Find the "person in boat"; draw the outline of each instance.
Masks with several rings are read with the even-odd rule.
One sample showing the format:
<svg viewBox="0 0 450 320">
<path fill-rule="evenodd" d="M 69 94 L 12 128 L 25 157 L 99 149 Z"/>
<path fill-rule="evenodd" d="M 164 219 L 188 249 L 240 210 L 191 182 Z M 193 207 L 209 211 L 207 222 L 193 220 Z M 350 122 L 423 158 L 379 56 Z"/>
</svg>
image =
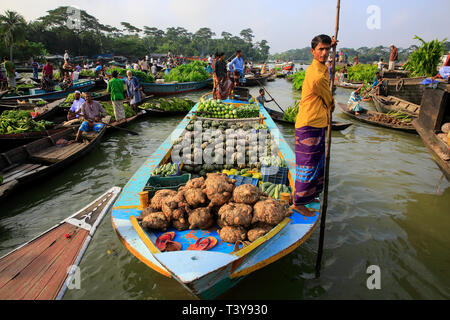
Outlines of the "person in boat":
<svg viewBox="0 0 450 320">
<path fill-rule="evenodd" d="M 354 66 L 359 64 L 359 56 L 357 53 L 356 55 L 353 60 L 354 60 L 353 66 L 354 64 Z"/>
<path fill-rule="evenodd" d="M 388 71 L 393 71 L 395 68 L 395 63 L 398 59 L 398 49 L 393 45 L 395 44 L 391 44 L 390 49 L 389 67 Z"/>
<path fill-rule="evenodd" d="M 33 78 L 38 79 L 39 63 L 33 60 L 32 64 L 31 64 L 33 71 Z"/>
<path fill-rule="evenodd" d="M 73 120 L 79 118 L 80 110 L 81 112 L 81 107 L 85 101 L 86 100 L 81 97 L 81 92 L 79 91 L 75 91 L 74 96 L 74 100 L 72 105 L 69 111 L 68 110 L 67 119 L 68 121 Z"/>
<path fill-rule="evenodd" d="M 156 63 L 153 63 L 152 67 L 151 65 L 151 72 L 153 76 L 156 76 L 157 72 L 157 67 Z"/>
<path fill-rule="evenodd" d="M 141 102 L 142 100 L 140 89 L 141 89 L 141 85 L 138 78 L 132 75 L 132 71 L 128 69 L 127 73 L 126 88 L 127 94 L 130 99 L 130 105 L 132 108 L 136 113 L 139 111 L 137 107 Z"/>
<path fill-rule="evenodd" d="M 214 68 L 214 74 L 213 76 L 216 80 L 216 84 L 214 92 L 216 99 L 226 100 L 229 96 L 231 92 L 232 88 L 232 82 L 229 78 L 227 74 L 227 69 L 226 64 L 224 60 L 225 54 L 222 52 L 215 57 L 217 57 Z"/>
<path fill-rule="evenodd" d="M 265 95 L 265 91 L 262 87 L 259 91 L 260 95 L 257 97 L 257 101 L 262 105 L 265 107 L 265 103 L 267 102 L 271 102 L 275 100 L 274 99 L 268 100 L 266 100 Z"/>
<path fill-rule="evenodd" d="M 364 99 L 360 95 L 362 87 L 365 85 L 361 84 L 356 90 L 351 93 L 348 103 L 348 111 L 354 112 L 357 116 L 361 114 L 359 113 L 365 112 L 360 103 L 362 102 L 369 101 L 370 101 L 370 98 Z"/>
<path fill-rule="evenodd" d="M 88 91 L 85 94 L 86 101 L 81 105 L 80 113 L 83 118 L 83 122 L 80 126 L 76 136 L 76 141 L 79 141 L 79 137 L 82 132 L 86 132 L 93 131 L 97 133 L 101 131 L 104 126 L 101 122 L 102 118 L 106 116 L 106 112 L 102 105 L 98 102 L 93 100 L 91 95 Z"/>
<path fill-rule="evenodd" d="M 300 102 L 298 115 L 296 119 L 295 130 L 296 175 L 295 188 L 295 197 L 293 206 L 290 208 L 303 215 L 308 216 L 314 215 L 305 205 L 315 201 L 320 195 L 323 189 L 325 156 L 325 132 L 328 125 L 329 119 L 328 113 L 334 111 L 334 100 L 329 87 L 329 75 L 326 63 L 328 59 L 331 47 L 336 46 L 336 41 L 327 35 L 322 34 L 313 38 L 311 44 L 311 52 L 314 58 L 312 63 L 306 70 L 305 78 L 302 90 L 302 98 Z"/>
<path fill-rule="evenodd" d="M 245 83 L 244 68 L 244 61 L 242 57 L 242 53 L 240 49 L 236 51 L 236 56 L 228 65 L 229 70 L 234 74 L 235 84 L 239 85 L 239 83 Z"/>
<path fill-rule="evenodd" d="M 444 64 L 437 75 L 431 78 L 432 83 L 435 79 L 439 79 L 448 80 L 446 81 L 450 82 L 450 51 L 444 63 Z"/>
<path fill-rule="evenodd" d="M 376 75 L 372 84 L 370 88 L 370 90 L 371 92 L 375 90 L 377 90 L 376 92 L 378 91 L 377 89 L 383 84 L 382 79 L 382 77 L 380 72 L 376 72 Z"/>
<path fill-rule="evenodd" d="M 144 57 L 140 64 L 141 69 L 144 73 L 148 73 L 149 67 L 148 60 L 147 62 L 146 57 Z"/>
<path fill-rule="evenodd" d="M 73 85 L 73 81 L 72 78 L 69 73 L 65 73 L 65 75 L 63 81 L 58 85 L 65 91 L 66 91 Z"/>
<path fill-rule="evenodd" d="M 132 67 L 129 61 L 126 61 L 125 69 L 130 70 L 132 69 Z"/>
<path fill-rule="evenodd" d="M 103 68 L 100 62 L 101 61 L 97 61 L 96 63 L 96 67 L 94 73 L 95 71 L 95 76 L 98 77 L 100 76 L 103 70 Z"/>
<path fill-rule="evenodd" d="M 68 61 L 70 59 L 69 52 L 68 50 L 65 50 L 64 59 L 64 61 Z"/>
<path fill-rule="evenodd" d="M 65 60 L 63 65 L 61 69 L 61 78 L 64 79 L 67 73 L 68 76 L 73 71 L 74 67 L 70 62 L 70 61 L 69 57 L 67 60 Z"/>
<path fill-rule="evenodd" d="M 386 63 L 384 63 L 384 59 L 382 58 L 380 58 L 380 60 L 377 64 L 378 72 L 382 72 L 383 68 Z"/>
<path fill-rule="evenodd" d="M 213 69 L 212 68 L 211 63 L 208 63 L 208 64 L 205 68 L 206 71 L 211 74 L 213 73 Z"/>
<path fill-rule="evenodd" d="M 261 70 L 261 75 L 264 75 L 267 71 L 267 66 L 264 62 L 264 64 Z"/>
<path fill-rule="evenodd" d="M 49 60 L 46 60 L 46 64 L 43 67 L 42 72 L 43 76 L 41 80 L 41 88 L 46 91 L 52 91 L 54 87 L 53 74 L 53 66 Z"/>
<path fill-rule="evenodd" d="M 111 99 L 114 110 L 115 118 L 117 122 L 121 122 L 126 121 L 124 107 L 123 103 L 124 99 L 124 93 L 123 81 L 118 78 L 118 72 L 113 70 L 112 75 L 112 79 L 108 81 L 107 88 L 107 92 L 111 92 Z"/>
<path fill-rule="evenodd" d="M 7 80 L 9 88 L 16 88 L 16 71 L 15 64 L 7 59 L 8 58 L 4 57 L 4 62 L 3 62 L 6 73 Z"/>
</svg>

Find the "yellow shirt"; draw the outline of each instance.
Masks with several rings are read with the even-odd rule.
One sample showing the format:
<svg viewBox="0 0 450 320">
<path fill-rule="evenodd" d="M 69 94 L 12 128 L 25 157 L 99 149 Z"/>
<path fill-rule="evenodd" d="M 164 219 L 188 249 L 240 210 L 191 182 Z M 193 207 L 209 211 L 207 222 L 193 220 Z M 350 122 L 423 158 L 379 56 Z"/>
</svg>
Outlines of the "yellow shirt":
<svg viewBox="0 0 450 320">
<path fill-rule="evenodd" d="M 329 88 L 329 72 L 327 66 L 314 59 L 312 64 L 307 68 L 302 88 L 302 99 L 301 99 L 295 127 L 300 128 L 305 126 L 309 126 L 317 128 L 323 128 L 328 126 L 328 109 L 334 105 L 334 100 Z"/>
</svg>

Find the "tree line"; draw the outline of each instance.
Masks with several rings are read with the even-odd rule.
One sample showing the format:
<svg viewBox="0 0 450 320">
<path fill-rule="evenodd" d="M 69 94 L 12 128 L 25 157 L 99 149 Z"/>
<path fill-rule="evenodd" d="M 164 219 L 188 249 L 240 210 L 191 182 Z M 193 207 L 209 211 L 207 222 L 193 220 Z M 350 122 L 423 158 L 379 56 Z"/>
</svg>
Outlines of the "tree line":
<svg viewBox="0 0 450 320">
<path fill-rule="evenodd" d="M 9 57 L 21 61 L 26 61 L 32 56 L 36 57 L 52 54 L 62 54 L 69 49 L 71 56 L 92 56 L 98 54 L 113 53 L 117 55 L 136 59 L 152 53 L 166 54 L 170 50 L 176 55 L 205 57 L 219 51 L 224 52 L 227 58 L 233 56 L 237 50 L 241 50 L 245 59 L 262 63 L 268 59 L 270 47 L 265 39 L 254 43 L 255 36 L 251 28 L 243 29 L 237 37 L 229 32 L 223 31 L 219 38 L 210 28 L 204 27 L 192 33 L 182 27 L 170 27 L 165 30 L 150 26 L 137 27 L 127 22 L 121 22 L 121 28 L 102 24 L 97 18 L 80 9 L 80 18 L 74 19 L 72 10 L 66 6 L 61 6 L 55 9 L 47 11 L 46 15 L 28 23 L 19 13 L 7 10 L 0 17 L 0 36 L 6 45 L 0 47 L 0 55 Z M 74 24 L 68 25 L 68 21 Z"/>
<path fill-rule="evenodd" d="M 348 61 L 352 63 L 354 57 L 358 54 L 359 63 L 372 63 L 378 61 L 383 58 L 385 62 L 389 61 L 390 47 L 378 46 L 373 48 L 363 47 L 357 49 L 349 48 L 337 48 L 339 53 L 340 49 L 348 53 Z M 301 49 L 292 49 L 282 53 L 277 53 L 270 56 L 270 59 L 274 60 L 289 61 L 300 61 L 306 63 L 310 63 L 313 58 L 309 47 Z M 407 48 L 398 48 L 398 61 L 402 63 L 407 61 L 408 57 L 419 47 L 416 45 L 412 45 Z M 450 42 L 447 41 L 443 44 L 447 53 L 450 49 Z"/>
</svg>

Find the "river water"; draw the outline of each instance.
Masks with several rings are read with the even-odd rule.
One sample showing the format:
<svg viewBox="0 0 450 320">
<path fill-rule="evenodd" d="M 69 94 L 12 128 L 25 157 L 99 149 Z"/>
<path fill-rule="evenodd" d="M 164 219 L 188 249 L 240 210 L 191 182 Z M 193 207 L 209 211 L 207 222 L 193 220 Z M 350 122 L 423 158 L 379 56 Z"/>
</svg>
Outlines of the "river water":
<svg viewBox="0 0 450 320">
<path fill-rule="evenodd" d="M 319 234 L 318 228 L 303 245 L 282 259 L 250 275 L 220 298 L 229 299 L 450 299 L 450 293 L 450 208 L 450 187 L 445 177 L 437 193 L 441 173 L 418 136 L 375 127 L 353 121 L 336 110 L 333 119 L 354 123 L 351 127 L 341 132 L 333 132 L 331 158 L 329 200 L 322 271 L 319 279 L 313 278 Z M 120 132 L 106 134 L 99 148 L 65 170 L 29 187 L 0 205 L 0 256 L 31 239 L 80 209 L 114 185 L 123 187 L 132 175 L 169 135 L 182 117 L 170 119 L 147 119 L 131 125 L 130 129 L 139 132 L 139 137 Z M 64 299 L 192 299 L 191 295 L 178 283 L 151 270 L 125 249 L 112 229 L 109 213 L 102 222 L 81 263 L 81 289 L 68 290 Z M 266 84 L 267 89 L 284 109 L 301 96 L 284 78 Z M 372 265 L 379 266 L 381 271 L 381 290 L 369 290 L 366 283 L 369 276 L 366 269 Z M 294 126 L 278 125 L 293 149 L 294 147 Z M 337 102 L 346 102 L 351 91 L 337 88 L 336 97 Z M 205 92 L 185 95 L 196 100 Z M 268 103 L 269 107 L 279 110 L 275 103 Z M 252 88 L 252 94 L 258 95 L 258 88 Z"/>
</svg>

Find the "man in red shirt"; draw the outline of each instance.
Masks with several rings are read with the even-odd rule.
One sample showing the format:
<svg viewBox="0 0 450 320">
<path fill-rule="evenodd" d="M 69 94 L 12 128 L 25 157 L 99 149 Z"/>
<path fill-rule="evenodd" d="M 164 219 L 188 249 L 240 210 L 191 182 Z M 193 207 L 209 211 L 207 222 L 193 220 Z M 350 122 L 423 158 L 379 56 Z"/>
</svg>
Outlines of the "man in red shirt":
<svg viewBox="0 0 450 320">
<path fill-rule="evenodd" d="M 53 66 L 47 59 L 45 64 L 42 70 L 44 78 L 45 77 L 49 77 L 47 78 L 53 79 Z"/>
<path fill-rule="evenodd" d="M 41 88 L 46 91 L 52 91 L 54 87 L 53 76 L 53 66 L 47 59 L 45 64 L 42 70 L 43 75 L 41 81 Z"/>
<path fill-rule="evenodd" d="M 391 49 L 390 53 L 389 66 L 389 71 L 393 71 L 395 68 L 395 61 L 399 60 L 398 59 L 398 49 L 393 45 L 395 44 L 391 44 L 390 49 Z"/>
</svg>

